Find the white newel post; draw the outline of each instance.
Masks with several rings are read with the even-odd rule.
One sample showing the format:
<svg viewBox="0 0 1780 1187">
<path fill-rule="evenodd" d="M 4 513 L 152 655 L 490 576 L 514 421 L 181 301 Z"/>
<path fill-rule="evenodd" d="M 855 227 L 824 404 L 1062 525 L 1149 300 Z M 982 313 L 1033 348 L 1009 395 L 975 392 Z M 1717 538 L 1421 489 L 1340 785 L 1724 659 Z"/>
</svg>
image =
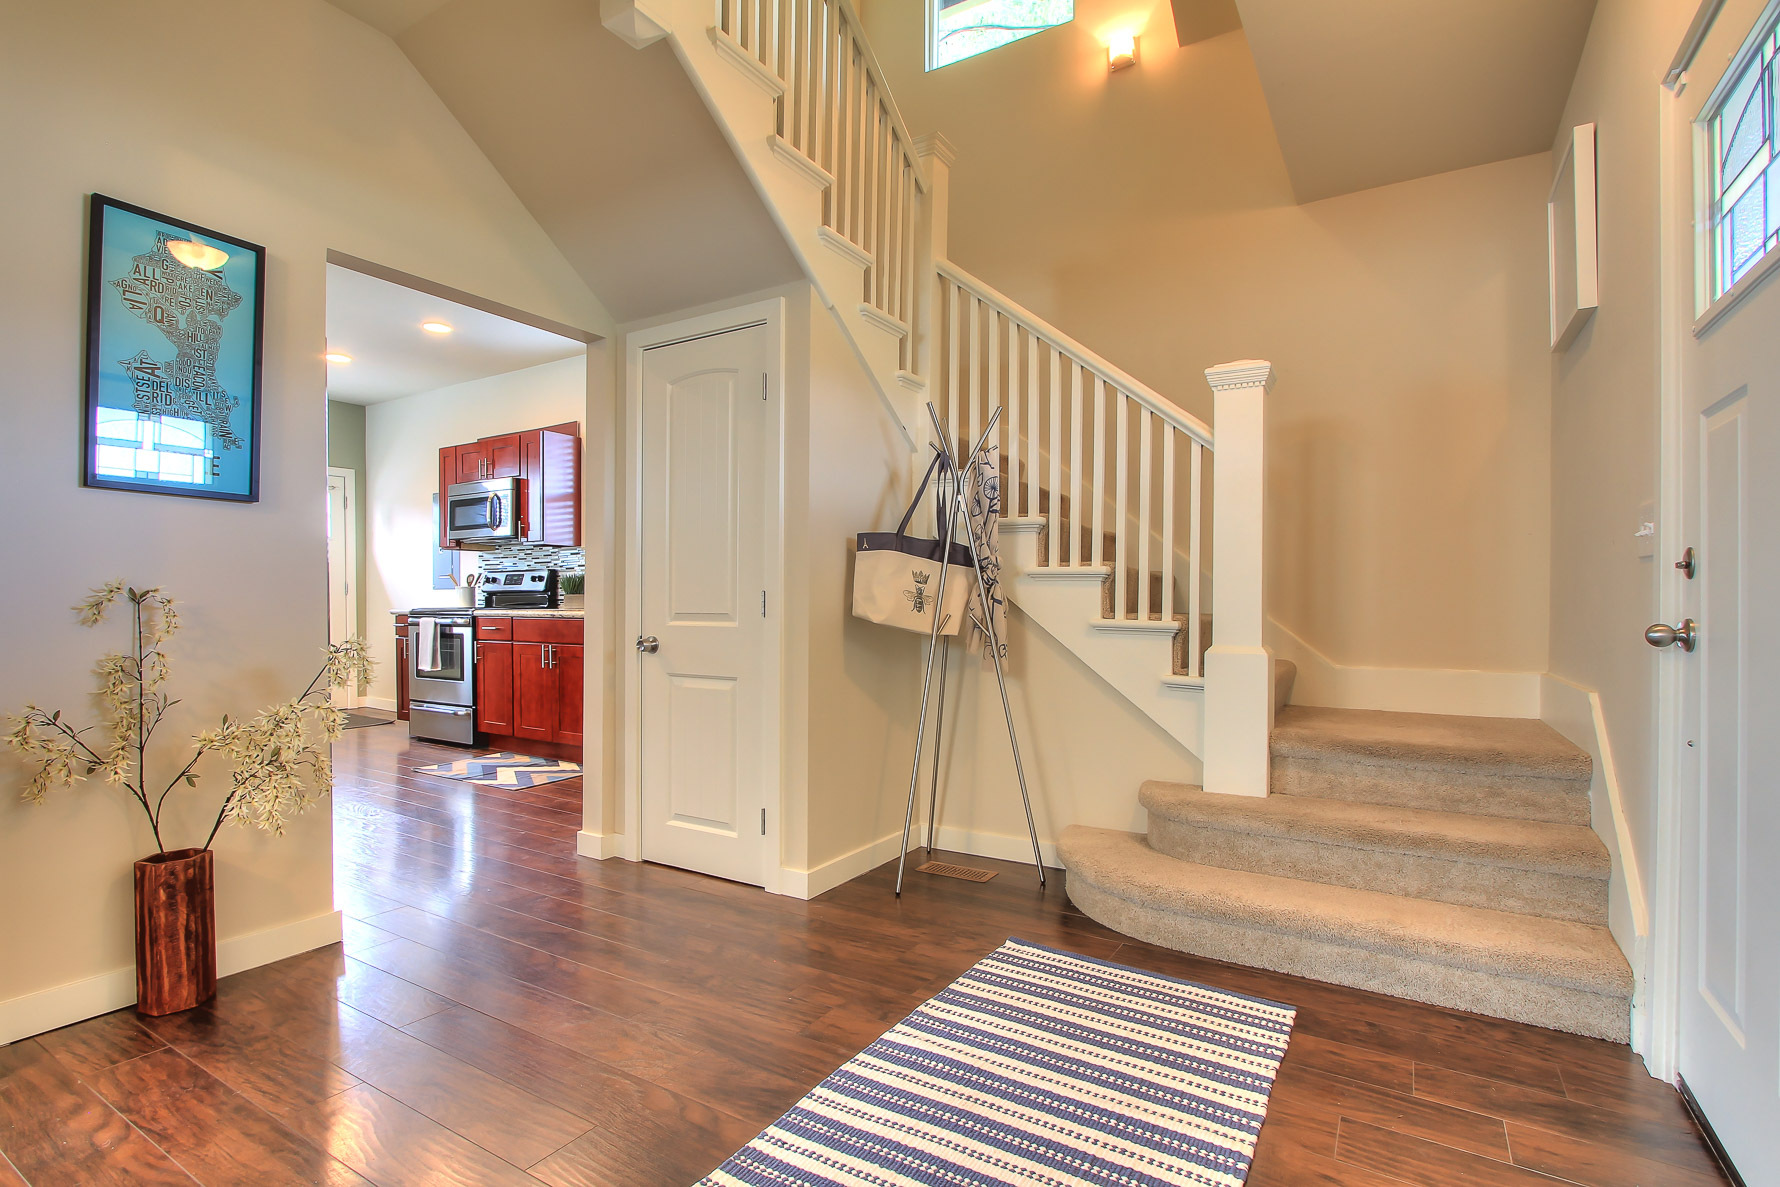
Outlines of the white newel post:
<svg viewBox="0 0 1780 1187">
<path fill-rule="evenodd" d="M 1270 768 L 1269 737 L 1274 717 L 1273 660 L 1263 643 L 1265 581 L 1266 404 L 1275 376 L 1270 361 L 1243 360 L 1209 368 L 1205 375 L 1214 392 L 1213 586 L 1214 642 L 1205 657 L 1203 787 L 1209 792 L 1261 796 L 1268 793 Z"/>
<path fill-rule="evenodd" d="M 935 267 L 937 262 L 948 259 L 949 170 L 956 157 L 955 147 L 941 133 L 933 132 L 915 138 L 914 149 L 928 178 L 928 188 L 919 210 L 917 231 L 915 320 L 912 329 L 915 339 L 915 372 L 925 383 L 928 391 L 936 390 L 937 308 L 938 279 Z M 917 439 L 924 439 L 928 432 L 924 408 L 917 406 Z"/>
</svg>

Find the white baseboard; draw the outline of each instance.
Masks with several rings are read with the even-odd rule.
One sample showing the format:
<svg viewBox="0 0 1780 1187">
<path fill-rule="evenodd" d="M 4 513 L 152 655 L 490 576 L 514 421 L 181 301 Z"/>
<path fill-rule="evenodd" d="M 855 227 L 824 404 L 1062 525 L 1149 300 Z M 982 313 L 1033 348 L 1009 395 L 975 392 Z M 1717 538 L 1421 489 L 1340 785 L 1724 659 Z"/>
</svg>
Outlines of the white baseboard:
<svg viewBox="0 0 1780 1187">
<path fill-rule="evenodd" d="M 1599 693 L 1547 673 L 1541 679 L 1541 719 L 1590 756 L 1594 767 L 1590 791 L 1592 826 L 1610 852 L 1613 864 L 1609 890 L 1609 928 L 1634 971 L 1634 1006 L 1632 1047 L 1641 1053 L 1646 1052 L 1648 1003 L 1646 993 L 1650 914 L 1643 876 L 1632 838 L 1613 752 Z"/>
<path fill-rule="evenodd" d="M 1298 667 L 1291 697 L 1291 704 L 1474 716 L 1534 718 L 1540 717 L 1541 673 L 1442 669 L 1421 669 L 1344 666 L 1334 662 L 1271 617 L 1266 621 L 1265 642 L 1276 658 L 1290 661 Z"/>
<path fill-rule="evenodd" d="M 901 835 L 900 830 L 895 834 L 882 838 L 809 870 L 781 869 L 777 894 L 808 900 L 896 858 Z"/>
<path fill-rule="evenodd" d="M 777 893 L 809 900 L 897 858 L 901 830 L 807 871 L 782 869 Z M 940 826 L 934 838 L 939 849 L 976 856 L 1026 863 L 1032 860 L 1031 842 L 1027 836 L 984 833 L 951 826 Z M 911 834 L 910 869 L 926 859 L 919 846 L 926 836 L 923 829 Z M 1040 849 L 1046 868 L 1061 868 L 1054 843 L 1041 841 Z"/>
<path fill-rule="evenodd" d="M 5 1044 L 132 1005 L 136 1000 L 135 967 L 130 966 L 0 1002 L 0 1044 Z M 307 919 L 218 942 L 218 976 L 226 976 L 341 941 L 342 917 L 338 910 Z"/>
<path fill-rule="evenodd" d="M 366 696 L 359 699 L 361 706 L 378 709 L 383 711 L 396 712 L 398 707 L 395 699 L 387 697 Z"/>
<path fill-rule="evenodd" d="M 577 851 L 580 856 L 601 860 L 626 856 L 624 849 L 625 837 L 620 834 L 600 834 L 582 830 L 577 833 Z"/>
</svg>

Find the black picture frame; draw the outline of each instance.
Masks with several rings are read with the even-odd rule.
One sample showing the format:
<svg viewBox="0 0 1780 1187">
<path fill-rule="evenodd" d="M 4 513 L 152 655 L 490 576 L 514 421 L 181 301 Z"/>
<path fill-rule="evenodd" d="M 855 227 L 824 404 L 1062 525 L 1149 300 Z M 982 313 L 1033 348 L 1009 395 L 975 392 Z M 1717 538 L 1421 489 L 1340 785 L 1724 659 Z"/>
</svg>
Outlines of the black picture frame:
<svg viewBox="0 0 1780 1187">
<path fill-rule="evenodd" d="M 89 207 L 85 360 L 81 474 L 84 487 L 251 503 L 259 501 L 263 403 L 265 247 L 95 192 Z M 189 413 L 183 422 L 204 421 L 204 444 L 217 440 L 219 449 L 180 448 L 205 475 L 202 480 L 152 477 L 136 471 L 126 476 L 104 460 L 122 452 L 114 445 L 101 457 L 100 410 L 120 407 L 154 419 L 154 432 L 169 409 Z M 161 233 L 212 242 L 228 252 L 228 262 L 209 272 L 177 262 L 163 252 Z M 200 299 L 227 306 L 214 318 L 187 310 L 183 320 L 163 330 L 156 323 L 169 321 L 168 306 L 195 293 Z M 121 273 L 118 252 L 146 245 L 148 233 L 155 233 L 154 250 L 131 256 L 132 274 Z M 172 302 L 157 299 L 170 282 L 180 286 Z M 178 382 L 194 369 L 204 388 Z M 251 284 L 236 288 L 251 260 Z M 120 399 L 127 381 L 135 395 L 128 404 Z M 194 330 L 215 339 L 192 344 Z M 217 277 L 218 283 L 196 280 L 199 276 Z M 236 391 L 222 386 L 225 373 Z M 120 358 L 134 345 L 136 356 Z M 251 329 L 238 330 L 245 318 Z"/>
</svg>

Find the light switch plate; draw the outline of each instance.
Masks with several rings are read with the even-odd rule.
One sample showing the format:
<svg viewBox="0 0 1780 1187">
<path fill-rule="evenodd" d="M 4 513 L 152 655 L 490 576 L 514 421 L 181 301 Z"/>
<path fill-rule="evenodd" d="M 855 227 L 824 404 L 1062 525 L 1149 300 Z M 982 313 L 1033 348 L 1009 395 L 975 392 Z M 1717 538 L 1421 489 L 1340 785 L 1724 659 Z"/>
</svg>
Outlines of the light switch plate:
<svg viewBox="0 0 1780 1187">
<path fill-rule="evenodd" d="M 1648 501 L 1639 507 L 1634 538 L 1637 549 L 1637 556 L 1641 559 L 1654 559 L 1656 544 L 1656 507 L 1654 501 Z"/>
</svg>

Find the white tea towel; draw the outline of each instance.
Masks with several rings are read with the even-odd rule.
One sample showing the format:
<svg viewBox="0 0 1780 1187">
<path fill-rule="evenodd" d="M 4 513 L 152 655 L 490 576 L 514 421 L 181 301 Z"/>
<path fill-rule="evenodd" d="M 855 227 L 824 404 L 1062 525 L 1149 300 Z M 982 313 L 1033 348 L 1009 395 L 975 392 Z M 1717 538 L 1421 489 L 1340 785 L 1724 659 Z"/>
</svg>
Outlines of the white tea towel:
<svg viewBox="0 0 1780 1187">
<path fill-rule="evenodd" d="M 430 616 L 414 619 L 415 669 L 420 673 L 441 671 L 439 622 Z"/>
</svg>

